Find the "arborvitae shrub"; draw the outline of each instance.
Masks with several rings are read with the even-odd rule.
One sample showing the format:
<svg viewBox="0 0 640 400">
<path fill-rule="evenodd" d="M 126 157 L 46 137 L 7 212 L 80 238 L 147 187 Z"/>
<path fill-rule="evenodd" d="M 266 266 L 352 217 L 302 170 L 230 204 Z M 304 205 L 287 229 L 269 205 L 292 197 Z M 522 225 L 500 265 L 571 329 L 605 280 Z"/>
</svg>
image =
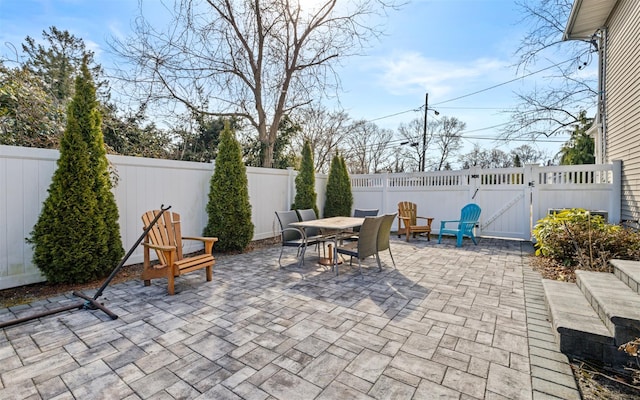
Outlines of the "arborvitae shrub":
<svg viewBox="0 0 640 400">
<path fill-rule="evenodd" d="M 254 231 L 254 226 L 251 220 L 251 208 L 248 191 L 248 182 L 245 165 L 243 164 L 241 147 L 227 121 L 221 134 L 217 157 L 215 161 L 215 169 L 210 182 L 209 200 L 207 206 L 208 222 L 204 230 L 204 235 L 218 237 L 219 241 L 215 244 L 218 251 L 242 251 L 251 241 Z"/>
<path fill-rule="evenodd" d="M 349 178 L 345 162 L 337 153 L 332 159 L 326 189 L 326 199 L 323 217 L 343 216 L 350 216 L 353 200 Z"/>
<path fill-rule="evenodd" d="M 97 210 L 104 224 L 104 231 L 100 236 L 100 246 L 97 264 L 100 269 L 107 273 L 117 266 L 124 254 L 120 233 L 119 218 L 119 213 L 114 195 L 112 191 L 112 184 L 104 139 L 101 127 L 102 121 L 95 94 L 95 90 L 89 70 L 83 66 L 84 79 L 80 80 L 82 88 L 76 86 L 76 94 L 79 90 L 82 96 L 81 101 L 91 105 L 91 113 L 77 112 L 86 119 L 80 126 L 83 137 L 88 146 L 90 170 L 94 184 L 93 188 L 97 201 Z"/>
<path fill-rule="evenodd" d="M 311 147 L 309 142 L 306 140 L 303 148 L 300 170 L 295 180 L 296 190 L 296 195 L 292 209 L 313 209 L 318 216 L 319 212 L 317 205 L 317 195 L 315 191 L 315 171 Z"/>
<path fill-rule="evenodd" d="M 60 157 L 41 213 L 28 240 L 34 247 L 34 262 L 50 283 L 82 283 L 106 276 L 116 265 L 124 253 L 121 242 L 118 222 L 118 210 L 112 193 L 100 124 L 101 120 L 92 79 L 85 62 L 82 67 L 82 74 L 76 78 L 74 97 L 68 108 L 66 129 L 61 140 Z"/>
<path fill-rule="evenodd" d="M 341 155 L 340 160 L 340 178 L 342 198 L 341 207 L 344 216 L 350 216 L 353 204 L 353 197 L 351 189 L 351 183 L 345 159 Z"/>
</svg>

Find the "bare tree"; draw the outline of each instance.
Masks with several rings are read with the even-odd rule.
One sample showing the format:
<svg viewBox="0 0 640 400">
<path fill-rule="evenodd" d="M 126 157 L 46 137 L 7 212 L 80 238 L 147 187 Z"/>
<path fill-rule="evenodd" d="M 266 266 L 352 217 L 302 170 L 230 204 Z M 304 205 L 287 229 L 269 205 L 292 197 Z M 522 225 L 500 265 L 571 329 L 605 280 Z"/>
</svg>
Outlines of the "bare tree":
<svg viewBox="0 0 640 400">
<path fill-rule="evenodd" d="M 479 144 L 474 144 L 473 150 L 470 152 L 459 156 L 459 161 L 463 164 L 463 168 L 466 169 L 475 166 L 482 168 L 502 168 L 511 167 L 513 163 L 508 154 L 499 149 L 483 149 Z"/>
<path fill-rule="evenodd" d="M 388 149 L 389 143 L 393 137 L 393 131 L 388 129 L 382 129 L 373 122 L 357 121 L 351 131 L 347 141 L 347 148 L 343 148 L 343 153 L 350 172 L 360 174 L 375 173 L 387 169 L 390 159 L 390 154 Z"/>
<path fill-rule="evenodd" d="M 401 123 L 398 128 L 398 133 L 402 140 L 400 149 L 399 149 L 397 157 L 408 160 L 408 168 L 416 171 L 420 170 L 422 154 L 426 154 L 433 141 L 432 128 L 427 133 L 424 150 L 423 152 L 422 139 L 424 132 L 424 118 L 416 118 L 407 123 Z M 431 122 L 430 128 L 434 125 Z"/>
<path fill-rule="evenodd" d="M 441 170 L 446 166 L 447 162 L 461 147 L 461 134 L 466 128 L 466 123 L 463 122 L 455 117 L 449 117 L 443 116 L 438 120 L 433 122 L 435 132 L 434 137 L 435 147 L 437 147 L 439 151 L 439 155 L 436 156 L 436 160 L 434 164 L 435 170 Z"/>
<path fill-rule="evenodd" d="M 522 9 L 523 15 L 522 23 L 527 25 L 529 29 L 516 52 L 518 59 L 516 66 L 519 74 L 528 75 L 541 59 L 562 59 L 544 71 L 546 86 L 538 87 L 528 92 L 517 93 L 520 103 L 514 110 L 506 111 L 510 116 L 510 122 L 502 130 L 503 138 L 527 137 L 533 140 L 542 136 L 547 137 L 562 132 L 579 121 L 580 111 L 593 107 L 596 102 L 596 79 L 581 73 L 594 59 L 593 52 L 597 51 L 597 34 L 589 41 L 562 41 L 563 34 L 574 0 L 518 0 L 517 5 Z"/>
<path fill-rule="evenodd" d="M 510 153 L 515 159 L 516 154 L 523 165 L 533 163 L 537 163 L 545 160 L 549 158 L 545 151 L 539 150 L 528 144 L 525 144 L 513 149 L 512 149 Z"/>
<path fill-rule="evenodd" d="M 134 36 L 124 41 L 113 39 L 112 48 L 135 67 L 132 71 L 120 74 L 123 79 L 135 84 L 143 101 L 164 101 L 177 102 L 194 112 L 221 117 L 235 116 L 246 119 L 255 129 L 262 146 L 262 166 L 271 166 L 279 122 L 282 117 L 339 87 L 339 78 L 334 67 L 346 57 L 358 54 L 370 40 L 382 33 L 374 18 L 395 7 L 394 0 L 366 0 L 305 2 L 284 0 L 176 0 L 176 4 L 170 11 L 172 19 L 163 30 L 153 26 L 141 15 L 136 19 Z"/>
<path fill-rule="evenodd" d="M 458 160 L 462 165 L 464 169 L 468 169 L 473 166 L 478 166 L 483 167 L 489 163 L 486 161 L 488 158 L 487 154 L 487 150 L 483 149 L 480 145 L 476 143 L 473 147 L 472 151 L 468 153 L 459 155 Z"/>
<path fill-rule="evenodd" d="M 339 143 L 344 143 L 345 139 L 354 126 L 350 119 L 349 115 L 343 111 L 329 111 L 325 107 L 312 105 L 296 110 L 292 117 L 301 128 L 301 133 L 292 140 L 292 144 L 297 148 L 301 149 L 305 141 L 309 141 L 314 154 L 315 170 L 322 173 L 328 173 L 331 160 L 337 149 Z"/>
</svg>

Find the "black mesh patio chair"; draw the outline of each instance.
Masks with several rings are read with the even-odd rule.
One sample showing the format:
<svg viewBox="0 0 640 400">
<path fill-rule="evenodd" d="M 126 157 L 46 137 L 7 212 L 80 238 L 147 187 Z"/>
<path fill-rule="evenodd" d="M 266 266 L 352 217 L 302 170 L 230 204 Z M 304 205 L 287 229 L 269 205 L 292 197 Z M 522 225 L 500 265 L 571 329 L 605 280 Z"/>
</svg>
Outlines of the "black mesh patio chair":
<svg viewBox="0 0 640 400">
<path fill-rule="evenodd" d="M 352 264 L 352 260 L 354 257 L 358 259 L 358 267 L 361 274 L 362 274 L 361 261 L 368 257 L 377 255 L 378 233 L 383 217 L 384 216 L 377 216 L 375 217 L 365 217 L 364 221 L 361 227 L 357 241 L 349 242 L 345 244 L 338 246 L 337 253 L 342 255 L 351 256 L 350 265 Z"/>
<path fill-rule="evenodd" d="M 356 217 L 363 218 L 369 216 L 377 216 L 380 210 L 376 209 L 359 209 L 355 208 L 353 216 Z M 354 233 L 360 232 L 359 231 L 360 227 L 355 227 L 357 228 L 353 228 Z"/>
<path fill-rule="evenodd" d="M 323 233 L 319 228 L 303 228 L 308 242 L 315 244 L 318 250 L 318 255 L 320 255 L 320 246 L 321 244 L 324 252 L 324 244 L 327 240 L 331 240 L 331 238 Z M 317 215 L 313 209 L 299 209 L 295 211 L 299 214 L 298 215 L 300 221 L 309 221 L 317 219 Z"/>
<path fill-rule="evenodd" d="M 297 256 L 299 259 L 298 266 L 304 265 L 304 258 L 306 247 L 317 243 L 308 241 L 304 230 L 299 228 L 290 226 L 290 223 L 299 222 L 298 215 L 294 209 L 290 211 L 276 211 L 275 213 L 280 225 L 281 240 L 282 240 L 280 253 L 278 262 L 280 267 L 282 268 L 281 260 L 284 248 L 285 247 L 297 247 Z"/>
<path fill-rule="evenodd" d="M 368 216 L 377 216 L 380 210 L 376 209 L 356 209 L 358 208 L 354 209 L 354 217 L 363 217 L 361 218 Z"/>
<path fill-rule="evenodd" d="M 363 218 L 369 216 L 377 216 L 379 211 L 378 209 L 357 209 L 357 207 L 354 211 L 353 217 Z M 360 228 L 361 227 L 354 227 L 349 231 L 342 234 L 341 240 L 352 241 L 357 240 Z"/>
</svg>

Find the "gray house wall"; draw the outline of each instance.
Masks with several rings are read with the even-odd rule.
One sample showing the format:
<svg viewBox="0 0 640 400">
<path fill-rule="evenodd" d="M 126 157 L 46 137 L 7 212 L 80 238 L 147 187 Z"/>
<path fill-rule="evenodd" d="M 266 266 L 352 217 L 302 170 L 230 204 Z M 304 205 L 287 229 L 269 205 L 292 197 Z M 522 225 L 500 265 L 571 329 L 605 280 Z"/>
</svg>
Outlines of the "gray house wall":
<svg viewBox="0 0 640 400">
<path fill-rule="evenodd" d="M 590 132 L 596 137 L 596 163 L 606 163 L 616 160 L 621 160 L 621 222 L 628 226 L 640 229 L 640 0 L 575 0 L 564 33 L 563 40 L 596 41 L 598 45 L 599 59 L 598 108 L 595 126 Z"/>
<path fill-rule="evenodd" d="M 622 160 L 622 174 L 621 219 L 632 226 L 640 227 L 640 64 L 640 0 L 619 0 L 609 18 L 607 23 L 608 27 L 601 61 L 604 69 L 605 107 L 605 163 L 614 160 Z"/>
</svg>

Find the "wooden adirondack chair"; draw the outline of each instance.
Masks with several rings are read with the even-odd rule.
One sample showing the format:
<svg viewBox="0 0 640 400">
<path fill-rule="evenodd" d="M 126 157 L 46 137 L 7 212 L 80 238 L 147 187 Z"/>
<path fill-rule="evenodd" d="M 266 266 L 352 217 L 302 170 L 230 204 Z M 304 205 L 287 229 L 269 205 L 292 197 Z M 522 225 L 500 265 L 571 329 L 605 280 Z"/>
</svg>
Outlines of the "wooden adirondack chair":
<svg viewBox="0 0 640 400">
<path fill-rule="evenodd" d="M 162 216 L 145 237 L 143 244 L 144 248 L 144 267 L 141 278 L 146 286 L 150 286 L 150 279 L 167 278 L 168 282 L 168 292 L 171 296 L 175 293 L 174 278 L 183 274 L 200 269 L 206 268 L 206 281 L 212 281 L 212 270 L 215 260 L 212 254 L 213 245 L 219 239 L 214 237 L 183 237 L 181 232 L 180 215 L 174 212 L 164 211 Z M 183 257 L 182 240 L 197 240 L 204 243 L 204 254 L 188 257 Z M 142 216 L 143 229 L 147 228 L 160 210 L 146 211 Z M 150 249 L 155 250 L 159 261 L 158 265 L 150 265 Z"/>
<path fill-rule="evenodd" d="M 406 234 L 406 241 L 408 242 L 411 235 L 415 238 L 416 233 L 426 233 L 428 241 L 430 241 L 431 225 L 434 218 L 417 216 L 417 205 L 414 203 L 405 201 L 398 203 L 398 238 L 400 238 L 402 234 Z M 417 223 L 420 220 L 425 220 L 426 223 L 421 225 Z"/>
<path fill-rule="evenodd" d="M 442 234 L 451 234 L 457 237 L 456 246 L 461 248 L 463 241 L 463 237 L 466 236 L 470 238 L 476 246 L 477 242 L 473 231 L 479 219 L 481 213 L 481 209 L 477 204 L 471 203 L 464 206 L 461 211 L 461 215 L 459 220 L 447 220 L 441 221 L 441 224 L 438 239 L 438 243 L 441 243 Z M 447 228 L 445 227 L 447 223 L 457 223 L 456 228 Z"/>
</svg>

